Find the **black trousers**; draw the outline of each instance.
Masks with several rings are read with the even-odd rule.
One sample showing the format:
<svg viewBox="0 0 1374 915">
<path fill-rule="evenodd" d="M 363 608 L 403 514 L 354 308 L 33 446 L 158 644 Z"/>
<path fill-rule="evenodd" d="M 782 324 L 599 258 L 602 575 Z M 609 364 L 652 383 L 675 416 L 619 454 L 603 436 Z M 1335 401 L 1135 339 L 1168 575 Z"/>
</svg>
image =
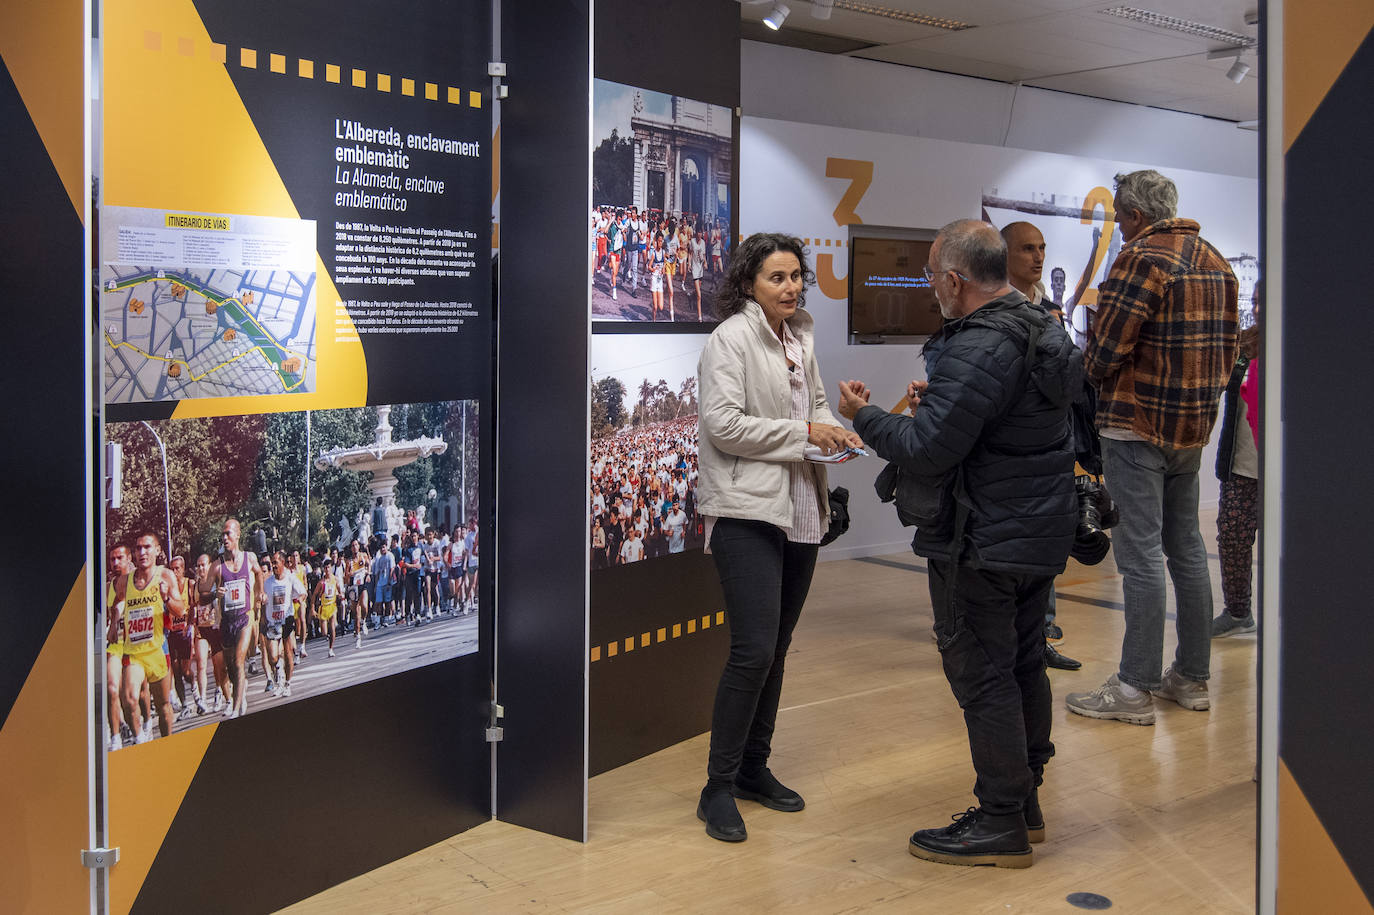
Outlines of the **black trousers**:
<svg viewBox="0 0 1374 915">
<path fill-rule="evenodd" d="M 721 580 L 730 628 L 730 652 L 718 686 L 713 711 L 707 787 L 728 788 L 740 770 L 753 775 L 767 766 L 783 678 L 785 657 L 812 579 L 818 545 L 788 542 L 780 528 L 764 522 L 722 518 L 715 522 L 710 546 Z"/>
<path fill-rule="evenodd" d="M 974 792 L 986 813 L 998 815 L 1019 811 L 1033 789 L 1041 783 L 1044 766 L 1055 751 L 1051 739 L 1051 689 L 1044 662 L 1044 619 L 1054 577 L 989 571 L 962 566 L 958 569 L 952 607 L 946 593 L 951 564 L 930 559 L 928 580 L 945 675 L 964 714 L 976 778 Z"/>
</svg>

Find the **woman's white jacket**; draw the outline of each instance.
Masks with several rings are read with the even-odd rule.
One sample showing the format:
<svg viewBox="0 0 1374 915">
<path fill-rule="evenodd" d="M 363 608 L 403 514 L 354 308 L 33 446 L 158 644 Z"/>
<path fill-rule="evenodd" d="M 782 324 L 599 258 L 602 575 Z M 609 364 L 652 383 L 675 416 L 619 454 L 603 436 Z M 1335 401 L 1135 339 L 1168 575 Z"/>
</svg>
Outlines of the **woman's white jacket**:
<svg viewBox="0 0 1374 915">
<path fill-rule="evenodd" d="M 749 300 L 741 310 L 720 324 L 708 339 L 698 363 L 699 407 L 699 451 L 698 510 L 704 515 L 765 521 L 786 529 L 793 521 L 788 462 L 802 461 L 808 437 L 806 420 L 791 420 L 791 390 L 783 347 L 758 304 Z M 800 308 L 787 323 L 803 348 L 803 363 L 811 398 L 808 421 L 836 425 L 841 424 L 831 413 L 814 353 L 813 318 Z M 813 463 L 823 526 L 829 514 L 825 466 Z"/>
</svg>

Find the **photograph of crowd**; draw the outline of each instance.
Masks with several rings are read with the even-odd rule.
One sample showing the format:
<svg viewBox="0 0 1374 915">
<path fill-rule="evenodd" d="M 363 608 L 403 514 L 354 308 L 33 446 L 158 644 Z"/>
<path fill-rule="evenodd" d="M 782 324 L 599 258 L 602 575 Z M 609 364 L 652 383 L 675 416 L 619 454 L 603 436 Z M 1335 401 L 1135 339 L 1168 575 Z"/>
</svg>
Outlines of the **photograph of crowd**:
<svg viewBox="0 0 1374 915">
<path fill-rule="evenodd" d="M 589 509 L 591 569 L 604 569 L 702 548 L 704 521 L 697 511 L 696 490 L 698 475 L 696 366 L 706 335 L 637 336 L 600 335 L 593 337 L 591 399 L 592 430 Z"/>
<path fill-rule="evenodd" d="M 476 401 L 451 401 L 267 414 L 106 424 L 107 492 L 104 531 L 106 572 L 102 588 L 106 658 L 106 739 L 111 750 L 477 651 L 479 542 L 479 413 Z"/>
<path fill-rule="evenodd" d="M 593 207 L 590 217 L 592 272 L 592 313 L 595 320 L 710 323 L 719 320 L 712 301 L 728 264 L 732 238 L 733 113 L 728 108 L 602 80 L 594 80 Z"/>
</svg>

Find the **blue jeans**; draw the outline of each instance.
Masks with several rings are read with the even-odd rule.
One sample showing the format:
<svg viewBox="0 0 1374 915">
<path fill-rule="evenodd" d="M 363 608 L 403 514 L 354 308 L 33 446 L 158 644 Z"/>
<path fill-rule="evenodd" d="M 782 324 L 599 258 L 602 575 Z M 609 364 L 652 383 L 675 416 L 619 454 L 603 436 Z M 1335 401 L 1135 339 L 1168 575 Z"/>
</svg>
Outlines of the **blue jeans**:
<svg viewBox="0 0 1374 915">
<path fill-rule="evenodd" d="M 1178 646 L 1173 667 L 1178 674 L 1197 681 L 1209 679 L 1211 622 L 1213 602 L 1205 544 L 1198 528 L 1199 472 L 1202 449 L 1171 449 L 1140 441 L 1101 440 L 1106 481 L 1122 518 L 1112 532 L 1112 551 L 1123 582 L 1126 626 L 1118 679 L 1139 689 L 1150 690 L 1160 687 L 1167 596 L 1165 570 L 1174 585 Z"/>
</svg>

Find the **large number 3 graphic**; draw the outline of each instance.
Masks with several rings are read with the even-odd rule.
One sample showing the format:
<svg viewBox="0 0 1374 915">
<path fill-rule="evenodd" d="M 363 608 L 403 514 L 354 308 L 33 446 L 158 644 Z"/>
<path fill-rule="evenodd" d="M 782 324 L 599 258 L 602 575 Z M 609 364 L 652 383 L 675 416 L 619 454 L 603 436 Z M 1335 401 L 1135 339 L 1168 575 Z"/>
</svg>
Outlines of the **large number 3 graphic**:
<svg viewBox="0 0 1374 915">
<path fill-rule="evenodd" d="M 833 213 L 836 225 L 841 227 L 862 222 L 856 211 L 859 203 L 872 183 L 874 174 L 874 163 L 870 161 L 828 157 L 826 161 L 826 178 L 848 179 L 850 184 L 837 205 Z M 816 257 L 816 271 L 819 290 L 827 297 L 833 299 L 847 299 L 848 292 L 845 280 L 834 275 L 834 255 L 824 252 Z"/>
</svg>

